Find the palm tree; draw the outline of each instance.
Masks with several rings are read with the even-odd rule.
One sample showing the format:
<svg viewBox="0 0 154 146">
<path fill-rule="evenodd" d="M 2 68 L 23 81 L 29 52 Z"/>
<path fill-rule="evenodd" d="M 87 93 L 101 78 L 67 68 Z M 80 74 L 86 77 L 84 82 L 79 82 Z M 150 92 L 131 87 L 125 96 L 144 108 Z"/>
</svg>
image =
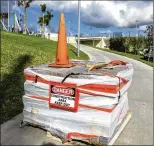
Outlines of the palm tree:
<svg viewBox="0 0 154 146">
<path fill-rule="evenodd" d="M 45 22 L 44 19 L 44 14 L 46 11 L 46 5 L 45 4 L 41 4 L 41 6 L 40 4 L 41 10 L 43 14 L 43 35 L 45 31 L 45 24 L 44 26 Z"/>
<path fill-rule="evenodd" d="M 8 19 L 8 13 L 0 13 L 0 18 L 3 22 L 4 24 L 4 20 L 7 19 Z"/>
<path fill-rule="evenodd" d="M 4 24 L 4 13 L 0 13 L 0 21 L 1 19 Z"/>
<path fill-rule="evenodd" d="M 8 13 L 4 13 L 4 19 L 8 19 Z"/>
<path fill-rule="evenodd" d="M 26 27 L 27 29 L 26 24 L 26 10 L 29 6 L 30 8 L 30 2 L 31 4 L 32 0 L 18 0 L 18 6 L 23 6 L 24 10 L 24 28 L 23 33 L 26 34 L 27 34 L 27 32 Z"/>
<path fill-rule="evenodd" d="M 0 21 L 1 19 L 5 26 L 6 21 L 4 20 L 8 19 L 8 13 L 0 13 Z"/>
<path fill-rule="evenodd" d="M 39 17 L 38 20 L 38 24 L 40 25 L 41 29 L 41 34 L 43 30 L 42 31 L 43 23 L 43 17 Z"/>
<path fill-rule="evenodd" d="M 46 24 L 48 27 L 48 32 L 50 35 L 50 25 L 51 17 L 52 19 L 54 15 L 52 14 L 52 10 L 48 11 L 47 10 L 46 20 Z"/>
</svg>

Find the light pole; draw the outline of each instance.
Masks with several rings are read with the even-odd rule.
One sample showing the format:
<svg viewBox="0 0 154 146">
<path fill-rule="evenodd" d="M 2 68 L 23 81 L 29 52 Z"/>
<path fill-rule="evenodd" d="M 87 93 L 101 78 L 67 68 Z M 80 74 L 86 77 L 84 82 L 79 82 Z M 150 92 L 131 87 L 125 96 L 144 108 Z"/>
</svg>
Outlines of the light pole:
<svg viewBox="0 0 154 146">
<path fill-rule="evenodd" d="M 137 26 L 138 28 L 137 24 L 139 21 L 140 20 L 136 20 L 136 38 L 138 36 L 137 31 Z"/>
<path fill-rule="evenodd" d="M 15 0 L 15 5 L 14 18 L 14 31 L 17 32 L 18 32 L 17 26 L 16 25 L 15 18 L 17 15 L 17 9 L 16 11 L 17 7 L 17 0 Z"/>
<path fill-rule="evenodd" d="M 122 35 L 124 38 L 124 27 L 126 26 L 123 26 L 122 29 Z"/>
<path fill-rule="evenodd" d="M 10 31 L 10 27 L 9 16 L 10 18 L 9 13 L 10 13 L 9 10 L 9 0 L 8 1 L 8 31 Z"/>
<path fill-rule="evenodd" d="M 92 27 L 90 27 L 91 37 L 92 35 Z"/>
<path fill-rule="evenodd" d="M 137 24 L 139 21 L 140 20 L 136 20 L 136 47 L 135 54 L 136 56 L 137 46 L 137 35 L 138 37 L 137 28 Z"/>
<path fill-rule="evenodd" d="M 79 55 L 80 51 L 80 10 L 81 2 L 82 1 L 78 0 L 78 53 L 77 53 L 79 58 L 80 55 L 80 53 Z"/>
<path fill-rule="evenodd" d="M 17 2 L 16 0 L 15 1 L 15 14 L 16 14 Z"/>
</svg>

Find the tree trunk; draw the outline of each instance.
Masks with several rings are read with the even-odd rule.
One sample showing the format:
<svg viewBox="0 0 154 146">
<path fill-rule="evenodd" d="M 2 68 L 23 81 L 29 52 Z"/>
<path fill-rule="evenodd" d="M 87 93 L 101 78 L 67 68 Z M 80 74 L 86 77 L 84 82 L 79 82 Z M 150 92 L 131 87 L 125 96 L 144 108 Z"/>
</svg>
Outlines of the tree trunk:
<svg viewBox="0 0 154 146">
<path fill-rule="evenodd" d="M 42 35 L 43 39 L 45 36 L 44 35 L 45 31 L 44 18 L 44 12 L 43 15 L 43 28 Z"/>
<path fill-rule="evenodd" d="M 41 27 L 41 35 L 43 32 L 43 24 Z"/>
<path fill-rule="evenodd" d="M 50 23 L 48 26 L 48 39 L 50 39 Z"/>
<path fill-rule="evenodd" d="M 24 31 L 23 29 L 23 34 L 27 34 L 26 25 L 26 6 L 24 6 L 24 29 L 23 27 Z"/>
</svg>

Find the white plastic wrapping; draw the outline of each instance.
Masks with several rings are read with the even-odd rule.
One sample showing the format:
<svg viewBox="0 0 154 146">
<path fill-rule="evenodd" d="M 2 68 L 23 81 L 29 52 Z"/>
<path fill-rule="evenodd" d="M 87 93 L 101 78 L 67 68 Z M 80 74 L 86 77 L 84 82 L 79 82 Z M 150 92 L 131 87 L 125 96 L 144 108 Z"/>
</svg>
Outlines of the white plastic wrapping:
<svg viewBox="0 0 154 146">
<path fill-rule="evenodd" d="M 26 78 L 24 85 L 25 94 L 23 97 L 24 111 L 23 109 L 24 121 L 38 125 L 49 131 L 54 135 L 59 137 L 64 140 L 68 140 L 68 139 L 73 137 L 73 134 L 77 134 L 77 139 L 82 138 L 86 138 L 82 135 L 90 135 L 95 136 L 95 140 L 103 143 L 108 144 L 122 122 L 124 118 L 129 110 L 128 102 L 127 91 L 131 84 L 132 80 L 133 72 L 133 68 L 131 64 L 122 65 L 118 67 L 114 70 L 108 70 L 108 72 L 114 73 L 110 75 L 106 74 L 98 75 L 98 73 L 85 76 L 81 75 L 73 77 L 71 76 L 67 77 L 64 82 L 67 83 L 72 83 L 76 85 L 75 87 L 78 92 L 79 90 L 79 97 L 78 110 L 77 112 L 73 112 L 55 108 L 49 105 L 50 99 L 50 82 L 61 83 L 66 76 L 68 74 L 72 72 L 89 73 L 95 73 L 87 71 L 83 66 L 87 63 L 88 64 L 94 64 L 94 62 L 78 61 L 77 60 L 73 62 L 81 65 L 79 67 L 75 66 L 74 68 L 50 68 L 46 65 L 42 65 L 37 67 L 29 68 L 25 69 L 24 71 Z M 97 91 L 92 88 L 84 88 L 80 85 L 87 85 L 89 84 L 97 84 L 97 87 L 103 85 L 100 90 Z M 36 80 L 39 78 L 40 80 Z M 122 85 L 122 87 L 118 86 Z M 44 81 L 41 80 L 42 78 Z"/>
<path fill-rule="evenodd" d="M 59 137 L 61 137 L 60 135 L 57 135 L 57 132 L 53 133 L 53 129 L 56 131 L 60 131 L 60 133 L 64 133 L 64 135 L 74 132 L 85 134 L 90 134 L 98 136 L 101 136 L 109 138 L 113 135 L 115 128 L 120 124 L 127 113 L 128 109 L 129 111 L 128 102 L 127 93 L 121 98 L 119 103 L 111 113 L 108 112 L 85 108 L 79 107 L 79 111 L 76 113 L 59 109 L 51 108 L 49 107 L 48 102 L 49 101 L 45 101 L 38 99 L 34 99 L 27 96 L 23 96 L 24 110 L 24 121 L 27 121 L 31 123 L 36 123 L 43 126 L 48 130 Z"/>
<path fill-rule="evenodd" d="M 86 94 L 80 93 L 79 94 L 80 98 L 79 103 L 93 106 L 98 106 L 102 105 L 100 106 L 107 105 L 105 106 L 109 105 L 107 106 L 113 106 L 113 105 L 118 103 L 118 95 L 116 98 L 101 96 L 94 96 Z M 49 99 L 49 86 L 48 84 L 38 83 L 40 82 L 35 83 L 31 81 L 27 81 L 24 83 L 25 95 L 30 96 L 38 96 L 44 98 Z"/>
<path fill-rule="evenodd" d="M 79 77 L 75 78 L 70 77 L 66 78 L 65 82 L 72 83 L 76 84 L 77 86 L 94 83 L 101 84 L 111 85 L 115 85 L 119 84 L 119 78 L 117 77 L 121 77 L 127 80 L 131 80 L 133 75 L 133 69 L 132 64 L 120 65 L 116 67 L 119 68 L 123 68 L 123 70 L 116 71 L 114 71 L 118 73 L 113 73 L 116 75 L 112 76 L 103 74 L 103 72 L 107 72 L 107 71 L 111 72 L 110 70 L 106 70 L 108 69 L 102 71 L 102 76 L 98 75 L 97 71 L 89 71 L 84 67 L 82 67 L 82 63 L 86 65 L 86 62 L 82 60 L 79 61 L 75 60 L 77 61 L 72 61 L 72 63 L 76 63 L 81 64 L 81 66 L 77 66 L 70 68 L 49 68 L 48 65 L 41 65 L 36 67 L 30 68 L 30 67 L 25 69 L 24 72 L 24 73 L 34 75 L 36 75 L 48 81 L 50 81 L 61 82 L 67 74 L 74 72 L 77 73 L 89 74 L 88 77 L 89 78 L 84 78 L 83 75 L 79 75 L 77 76 Z M 93 64 L 95 63 L 89 62 L 87 60 L 87 63 Z M 59 74 L 61 74 L 61 76 L 57 75 L 55 75 L 56 73 Z M 122 82 L 121 78 L 120 81 L 121 82 Z M 113 71 L 115 70 L 113 69 L 112 69 Z M 114 69 L 116 70 L 116 68 Z M 112 73 L 110 74 L 112 75 Z M 101 73 L 101 70 L 100 71 Z"/>
</svg>

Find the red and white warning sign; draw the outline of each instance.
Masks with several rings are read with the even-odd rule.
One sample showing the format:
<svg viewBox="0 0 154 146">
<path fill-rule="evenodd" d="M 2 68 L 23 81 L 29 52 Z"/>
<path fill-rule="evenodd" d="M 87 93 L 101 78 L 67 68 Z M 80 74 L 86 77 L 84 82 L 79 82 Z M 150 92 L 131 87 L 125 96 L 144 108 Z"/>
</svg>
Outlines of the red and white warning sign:
<svg viewBox="0 0 154 146">
<path fill-rule="evenodd" d="M 75 84 L 59 83 L 51 82 L 50 87 L 50 99 L 49 103 L 50 107 L 60 108 L 61 109 L 68 110 L 72 111 L 77 112 L 78 108 L 79 99 L 79 95 Z"/>
</svg>

